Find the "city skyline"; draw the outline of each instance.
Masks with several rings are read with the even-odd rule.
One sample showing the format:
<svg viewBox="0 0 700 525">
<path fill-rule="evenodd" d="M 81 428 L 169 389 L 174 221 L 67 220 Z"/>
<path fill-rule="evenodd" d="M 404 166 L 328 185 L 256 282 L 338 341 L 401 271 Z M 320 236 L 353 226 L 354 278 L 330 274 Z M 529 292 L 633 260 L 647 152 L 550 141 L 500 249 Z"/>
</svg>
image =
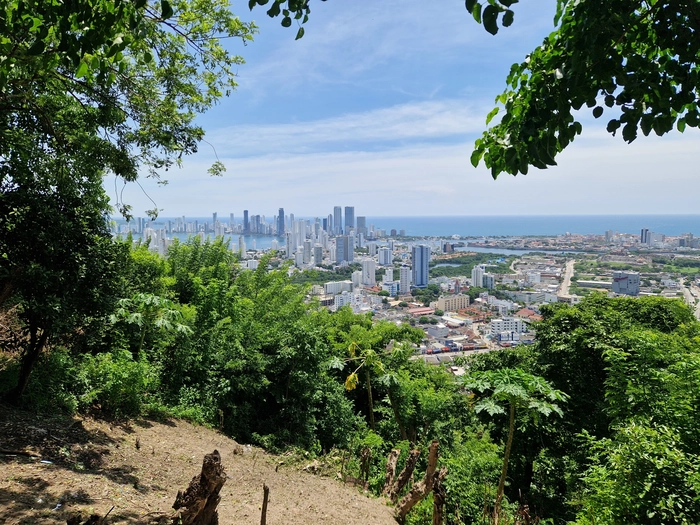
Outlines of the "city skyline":
<svg viewBox="0 0 700 525">
<path fill-rule="evenodd" d="M 244 47 L 233 40 L 226 44 L 247 60 L 239 69 L 239 88 L 213 111 L 196 120 L 207 133 L 197 155 L 183 158 L 183 167 L 163 174 L 171 183 L 161 187 L 155 180 L 141 177 L 146 194 L 136 185 L 127 185 L 122 197 L 138 216 L 155 206 L 165 215 L 207 216 L 213 208 L 266 209 L 272 216 L 274 203 L 325 218 L 327 200 L 352 202 L 368 216 L 536 215 L 578 213 L 694 213 L 700 188 L 697 171 L 699 131 L 690 130 L 661 137 L 641 137 L 629 145 L 604 131 L 608 115 L 596 121 L 585 107 L 579 114 L 585 131 L 557 160 L 560 165 L 544 171 L 533 169 L 527 177 L 502 176 L 495 182 L 483 165 L 476 169 L 469 162 L 473 143 L 485 128 L 485 117 L 505 87 L 505 79 L 512 63 L 519 62 L 551 31 L 555 4 L 515 7 L 515 23 L 494 37 L 475 24 L 461 3 L 426 3 L 415 0 L 387 0 L 377 5 L 365 3 L 361 9 L 349 2 L 318 3 L 300 41 L 294 41 L 294 32 L 283 28 L 260 8 L 249 12 L 243 5 L 238 13 L 244 20 L 254 19 L 261 29 L 254 42 Z M 205 171 L 218 157 L 228 168 L 222 177 L 210 177 Z M 121 185 L 108 176 L 104 186 L 112 199 L 121 194 Z"/>
</svg>

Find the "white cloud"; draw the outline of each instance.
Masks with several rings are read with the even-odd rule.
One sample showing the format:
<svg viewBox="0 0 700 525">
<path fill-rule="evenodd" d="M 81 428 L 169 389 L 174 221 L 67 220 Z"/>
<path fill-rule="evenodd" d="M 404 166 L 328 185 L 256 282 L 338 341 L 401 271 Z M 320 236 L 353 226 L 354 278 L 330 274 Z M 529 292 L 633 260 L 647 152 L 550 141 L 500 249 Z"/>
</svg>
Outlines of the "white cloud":
<svg viewBox="0 0 700 525">
<path fill-rule="evenodd" d="M 205 175 L 206 165 L 202 159 L 189 159 L 182 170 L 171 177 L 171 186 L 148 190 L 167 216 L 178 215 L 205 216 L 214 211 L 239 214 L 243 208 L 271 214 L 280 206 L 301 216 L 325 216 L 336 205 L 356 205 L 356 213 L 373 216 L 508 215 L 576 214 L 697 213 L 697 196 L 700 192 L 700 178 L 695 167 L 698 163 L 697 141 L 700 133 L 693 132 L 680 136 L 641 139 L 629 146 L 612 137 L 579 138 L 561 157 L 558 167 L 542 171 L 534 169 L 526 176 L 512 177 L 504 174 L 494 182 L 485 168 L 473 169 L 469 163 L 470 142 L 448 145 L 423 144 L 383 151 L 354 151 L 231 158 L 222 159 L 229 169 L 223 178 L 211 178 Z M 131 188 L 126 200 L 134 198 L 135 210 L 152 207 Z"/>
<path fill-rule="evenodd" d="M 233 154 L 237 156 L 247 156 L 265 153 L 285 153 L 323 150 L 328 149 L 348 149 L 348 144 L 361 144 L 370 149 L 395 142 L 460 137 L 483 130 L 484 116 L 488 110 L 484 107 L 476 107 L 462 100 L 441 100 L 405 104 L 363 112 L 343 114 L 339 116 L 312 121 L 282 124 L 251 126 L 236 126 L 217 130 L 207 136 L 220 155 Z"/>
</svg>

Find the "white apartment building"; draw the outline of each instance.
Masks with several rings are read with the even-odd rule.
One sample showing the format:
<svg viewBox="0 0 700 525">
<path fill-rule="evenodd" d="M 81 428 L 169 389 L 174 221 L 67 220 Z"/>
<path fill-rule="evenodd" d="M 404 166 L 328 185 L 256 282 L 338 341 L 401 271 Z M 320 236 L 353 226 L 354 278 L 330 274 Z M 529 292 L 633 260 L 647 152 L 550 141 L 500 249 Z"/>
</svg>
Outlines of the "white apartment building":
<svg viewBox="0 0 700 525">
<path fill-rule="evenodd" d="M 371 287 L 376 285 L 376 262 L 372 259 L 364 259 L 362 262 L 362 285 Z"/>
<path fill-rule="evenodd" d="M 353 272 L 351 277 L 354 288 L 358 288 L 361 286 L 363 273 L 363 272 L 359 270 L 354 272 Z"/>
<path fill-rule="evenodd" d="M 400 269 L 400 280 L 399 278 L 400 286 L 400 291 L 401 295 L 410 293 L 410 287 L 411 283 L 412 271 L 410 267 L 406 266 L 402 266 Z"/>
<path fill-rule="evenodd" d="M 483 287 L 483 278 L 485 271 L 484 265 L 475 265 L 472 270 L 471 275 L 471 282 L 472 286 L 479 287 Z"/>
<path fill-rule="evenodd" d="M 527 324 L 521 319 L 513 317 L 504 317 L 499 319 L 495 319 L 491 321 L 490 334 L 495 337 L 504 332 L 511 332 L 522 333 L 527 330 Z"/>
<path fill-rule="evenodd" d="M 324 295 L 334 295 L 342 293 L 344 291 L 351 292 L 353 289 L 353 284 L 349 279 L 344 281 L 339 281 L 329 282 L 324 284 Z"/>
<path fill-rule="evenodd" d="M 378 249 L 378 264 L 381 266 L 390 266 L 393 261 L 392 250 L 385 247 L 383 247 Z"/>
<path fill-rule="evenodd" d="M 386 268 L 384 274 L 382 281 L 383 282 L 393 282 L 394 280 L 394 269 L 392 268 Z"/>
</svg>

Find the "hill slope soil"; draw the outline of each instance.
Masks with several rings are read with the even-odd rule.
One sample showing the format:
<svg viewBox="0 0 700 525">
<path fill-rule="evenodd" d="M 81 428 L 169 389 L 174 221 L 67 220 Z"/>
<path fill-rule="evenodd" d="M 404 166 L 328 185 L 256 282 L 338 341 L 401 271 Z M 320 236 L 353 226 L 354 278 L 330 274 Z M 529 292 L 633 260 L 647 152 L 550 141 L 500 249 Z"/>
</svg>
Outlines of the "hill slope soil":
<svg viewBox="0 0 700 525">
<path fill-rule="evenodd" d="M 87 418 L 33 415 L 0 407 L 0 525 L 65 524 L 68 517 L 75 513 L 108 515 L 107 524 L 132 523 L 157 512 L 169 512 L 178 490 L 184 490 L 194 475 L 199 474 L 204 455 L 216 449 L 220 452 L 228 478 L 222 490 L 219 517 L 220 525 L 259 524 L 265 482 L 270 488 L 267 516 L 268 525 L 321 523 L 333 525 L 396 525 L 393 511 L 383 500 L 371 498 L 337 480 L 303 471 L 300 466 L 280 465 L 281 458 L 252 447 L 240 445 L 233 440 L 214 431 L 177 420 L 162 422 L 140 420 L 118 424 Z"/>
</svg>

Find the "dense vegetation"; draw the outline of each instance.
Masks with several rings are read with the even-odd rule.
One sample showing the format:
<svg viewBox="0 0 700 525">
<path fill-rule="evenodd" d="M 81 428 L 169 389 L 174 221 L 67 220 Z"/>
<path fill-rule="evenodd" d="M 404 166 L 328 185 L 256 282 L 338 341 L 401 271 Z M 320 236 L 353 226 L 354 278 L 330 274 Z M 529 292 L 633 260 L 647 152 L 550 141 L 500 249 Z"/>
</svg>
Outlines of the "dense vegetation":
<svg viewBox="0 0 700 525">
<path fill-rule="evenodd" d="M 486 264 L 488 272 L 498 274 L 508 274 L 513 273 L 510 267 L 511 262 L 515 259 L 515 256 L 505 257 L 490 253 L 470 253 L 446 259 L 440 259 L 432 260 L 430 264 L 430 277 L 449 276 L 447 277 L 466 276 L 471 276 L 471 272 L 474 266 L 481 264 Z M 456 265 L 454 266 L 435 266 L 440 264 Z"/>
<path fill-rule="evenodd" d="M 286 264 L 276 267 L 265 257 L 256 271 L 240 270 L 235 256 L 221 240 L 202 242 L 196 239 L 172 245 L 166 259 L 126 240 L 111 243 L 116 265 L 109 289 L 114 291 L 91 316 L 78 316 L 70 328 L 50 338 L 30 377 L 20 403 L 26 408 L 92 412 L 121 417 L 143 414 L 179 416 L 217 427 L 240 440 L 275 449 L 296 446 L 317 454 L 336 448 L 347 451 L 347 471 L 367 478 L 371 490 L 382 491 L 387 453 L 393 448 L 400 448 L 399 469 L 406 461 L 413 446 L 425 449 L 434 438 L 440 441 L 440 462 L 447 470 L 447 523 L 482 523 L 484 515 L 507 522 L 519 513 L 563 523 L 693 523 L 700 519 L 700 463 L 697 378 L 700 374 L 700 325 L 681 302 L 657 298 L 611 299 L 595 294 L 576 307 L 555 304 L 544 308 L 535 346 L 493 352 L 468 360 L 469 373 L 460 381 L 444 370 L 410 358 L 423 331 L 354 314 L 346 308 L 333 314 L 306 300 L 306 289 L 289 281 Z M 0 375 L 0 391 L 9 392 L 17 383 L 24 353 L 31 344 L 31 329 L 23 316 L 24 304 L 15 297 L 3 307 L 3 365 Z M 429 496 L 408 515 L 409 523 L 423 523 L 432 508 Z M 360 457 L 369 450 L 369 463 Z"/>
</svg>

